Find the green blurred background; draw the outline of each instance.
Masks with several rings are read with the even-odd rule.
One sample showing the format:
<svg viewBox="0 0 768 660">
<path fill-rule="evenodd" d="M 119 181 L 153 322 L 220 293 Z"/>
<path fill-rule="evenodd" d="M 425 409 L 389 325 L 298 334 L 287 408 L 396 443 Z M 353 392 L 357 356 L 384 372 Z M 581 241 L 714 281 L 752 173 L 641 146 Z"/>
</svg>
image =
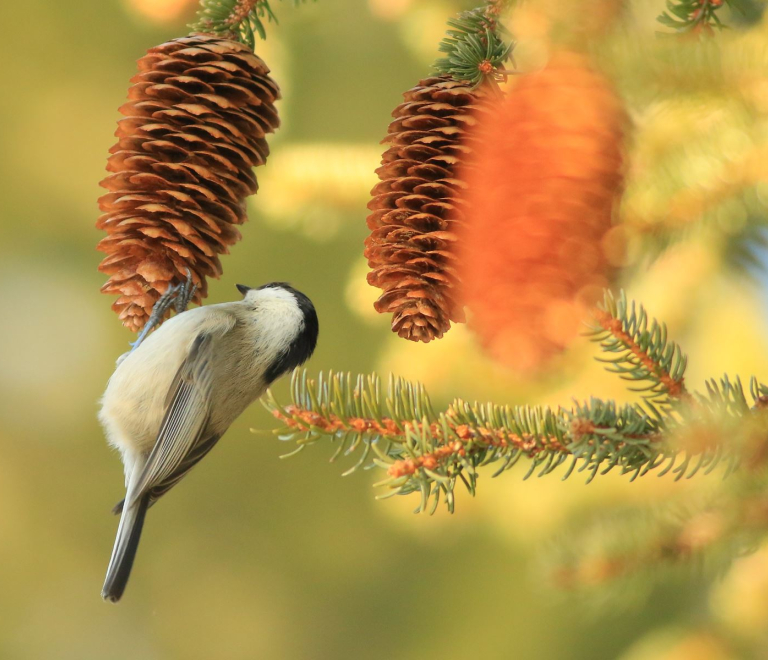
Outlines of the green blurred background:
<svg viewBox="0 0 768 660">
<path fill-rule="evenodd" d="M 414 516 L 409 497 L 377 502 L 369 473 L 339 478 L 346 465 L 329 464 L 330 447 L 317 446 L 283 462 L 278 457 L 287 451 L 270 432 L 274 421 L 256 404 L 233 426 L 220 446 L 149 516 L 131 583 L 120 606 L 105 604 L 98 596 L 118 521 L 108 511 L 123 495 L 120 458 L 107 447 L 96 419 L 99 396 L 131 335 L 121 327 L 100 287 L 96 199 L 116 121 L 137 59 L 152 45 L 185 33 L 189 4 L 179 0 L 30 0 L 2 5 L 6 28 L 0 44 L 4 81 L 0 104 L 0 141 L 5 166 L 0 181 L 0 301 L 3 310 L 0 363 L 0 659 L 311 659 L 524 658 L 533 660 L 641 658 L 650 631 L 695 625 L 707 603 L 702 581 L 655 588 L 644 607 L 594 610 L 549 589 L 538 561 L 565 520 L 616 503 L 658 501 L 688 486 L 607 478 L 587 487 L 579 477 L 561 483 L 556 477 L 524 482 L 514 473 L 493 481 L 483 477 L 477 500 L 460 493 L 456 515 Z M 242 240 L 224 260 L 224 278 L 211 284 L 209 303 L 235 299 L 235 284 L 290 280 L 315 301 L 321 320 L 321 340 L 309 370 L 391 371 L 427 382 L 438 405 L 456 397 L 567 404 L 571 395 L 621 396 L 614 383 L 592 366 L 589 348 L 576 353 L 555 376 L 526 384 L 486 360 L 463 327 L 433 345 L 411 345 L 390 335 L 388 318 L 374 316 L 361 255 L 367 202 L 389 117 L 403 92 L 427 74 L 447 17 L 470 4 L 445 0 L 321 0 L 296 9 L 278 5 L 281 22 L 259 50 L 285 91 L 280 107 L 283 126 L 271 142 L 273 157 L 258 174 L 262 192 L 252 201 Z M 722 372 L 768 374 L 768 356 L 760 290 L 726 274 L 707 243 L 674 249 L 637 281 L 636 293 L 666 321 L 692 355 L 691 380 Z M 651 40 L 661 2 L 635 3 L 624 20 Z M 279 398 L 286 400 L 286 382 L 275 387 Z"/>
</svg>

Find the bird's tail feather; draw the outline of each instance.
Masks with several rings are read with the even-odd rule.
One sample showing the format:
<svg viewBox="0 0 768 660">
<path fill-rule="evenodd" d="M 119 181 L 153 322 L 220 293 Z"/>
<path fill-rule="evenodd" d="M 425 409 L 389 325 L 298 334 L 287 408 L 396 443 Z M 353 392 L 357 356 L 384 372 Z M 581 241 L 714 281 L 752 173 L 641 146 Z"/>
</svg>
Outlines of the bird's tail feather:
<svg viewBox="0 0 768 660">
<path fill-rule="evenodd" d="M 117 602 L 122 596 L 129 578 L 139 542 L 145 516 L 149 501 L 148 493 L 129 507 L 123 509 L 111 558 L 109 563 L 101 597 L 112 602 Z"/>
</svg>

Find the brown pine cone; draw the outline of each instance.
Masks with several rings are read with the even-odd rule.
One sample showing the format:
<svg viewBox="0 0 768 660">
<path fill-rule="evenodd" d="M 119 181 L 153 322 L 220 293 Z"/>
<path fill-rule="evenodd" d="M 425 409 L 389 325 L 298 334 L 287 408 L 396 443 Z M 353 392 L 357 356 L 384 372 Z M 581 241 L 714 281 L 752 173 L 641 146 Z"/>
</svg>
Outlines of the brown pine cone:
<svg viewBox="0 0 768 660">
<path fill-rule="evenodd" d="M 464 285 L 465 303 L 473 314 L 471 325 L 494 358 L 508 366 L 519 370 L 535 369 L 563 350 L 580 332 L 588 308 L 611 282 L 617 258 L 609 239 L 614 212 L 623 190 L 624 146 L 627 118 L 622 102 L 607 79 L 596 70 L 584 55 L 558 51 L 543 70 L 519 78 L 515 86 L 493 112 L 483 116 L 473 136 L 476 140 L 472 167 L 467 172 L 467 217 L 459 232 L 460 274 Z"/>
<path fill-rule="evenodd" d="M 269 151 L 265 136 L 280 125 L 274 104 L 280 92 L 263 61 L 242 44 L 210 35 L 195 35 L 169 41 L 148 51 L 138 62 L 139 73 L 131 79 L 128 102 L 119 109 L 125 117 L 118 122 L 117 143 L 111 149 L 106 170 L 113 173 L 100 183 L 111 192 L 98 199 L 102 214 L 96 225 L 108 233 L 97 248 L 107 254 L 98 269 L 111 276 L 101 291 L 121 295 L 112 306 L 128 329 L 142 329 L 156 300 L 169 286 L 186 280 L 188 268 L 198 288 L 196 303 L 207 295 L 206 278 L 221 276 L 219 256 L 241 237 L 236 226 L 246 220 L 245 198 L 258 190 L 252 167 L 265 163 Z"/>
<path fill-rule="evenodd" d="M 405 339 L 427 342 L 442 336 L 450 327 L 450 322 L 464 322 L 462 307 L 457 298 L 457 279 L 453 249 L 456 227 L 462 216 L 462 203 L 458 196 L 464 187 L 456 175 L 456 167 L 471 151 L 465 140 L 467 128 L 475 123 L 474 115 L 482 97 L 481 93 L 446 76 L 427 78 L 404 94 L 404 102 L 396 108 L 384 142 L 391 145 L 382 157 L 382 166 L 376 170 L 381 182 L 374 187 L 368 207 L 372 212 L 366 220 L 371 233 L 365 242 L 365 253 L 370 269 L 368 282 L 384 291 L 375 304 L 376 311 L 393 314 L 392 330 Z"/>
</svg>

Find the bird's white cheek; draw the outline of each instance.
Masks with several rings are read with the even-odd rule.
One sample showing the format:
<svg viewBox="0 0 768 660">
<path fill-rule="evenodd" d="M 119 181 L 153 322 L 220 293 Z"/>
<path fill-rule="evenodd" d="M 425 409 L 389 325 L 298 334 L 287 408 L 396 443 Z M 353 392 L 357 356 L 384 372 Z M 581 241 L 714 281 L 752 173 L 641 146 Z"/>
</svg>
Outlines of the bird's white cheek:
<svg viewBox="0 0 768 660">
<path fill-rule="evenodd" d="M 255 324 L 257 330 L 259 342 L 272 349 L 271 353 L 276 354 L 284 350 L 288 346 L 298 333 L 303 322 L 303 316 L 296 305 L 282 300 L 276 300 L 262 305 Z"/>
</svg>

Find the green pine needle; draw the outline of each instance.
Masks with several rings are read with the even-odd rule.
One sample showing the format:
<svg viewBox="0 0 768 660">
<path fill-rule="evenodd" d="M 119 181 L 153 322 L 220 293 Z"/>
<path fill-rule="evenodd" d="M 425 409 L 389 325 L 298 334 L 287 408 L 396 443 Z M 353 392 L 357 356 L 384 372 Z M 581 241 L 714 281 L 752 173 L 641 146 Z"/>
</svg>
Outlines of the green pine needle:
<svg viewBox="0 0 768 660">
<path fill-rule="evenodd" d="M 659 23 L 678 32 L 699 32 L 704 31 L 710 33 L 716 28 L 722 29 L 724 27 L 717 13 L 724 6 L 731 4 L 731 0 L 666 0 L 667 10 L 657 17 Z"/>
<path fill-rule="evenodd" d="M 486 6 L 462 13 L 448 21 L 449 28 L 439 46 L 439 50 L 447 55 L 437 60 L 434 66 L 440 74 L 452 76 L 455 80 L 467 82 L 475 86 L 490 76 L 496 78 L 506 61 L 510 58 L 514 44 L 510 41 L 505 41 L 506 34 L 495 18 L 490 14 Z"/>
<path fill-rule="evenodd" d="M 256 40 L 255 35 L 258 34 L 261 39 L 266 39 L 266 29 L 265 24 L 271 22 L 278 23 L 277 17 L 273 11 L 269 0 L 256 0 L 250 4 L 245 0 L 200 0 L 200 8 L 197 14 L 197 20 L 189 26 L 193 32 L 198 32 L 217 35 L 239 41 L 254 49 Z M 296 7 L 307 0 L 293 0 Z M 242 8 L 251 5 L 249 11 L 243 13 Z"/>
</svg>

